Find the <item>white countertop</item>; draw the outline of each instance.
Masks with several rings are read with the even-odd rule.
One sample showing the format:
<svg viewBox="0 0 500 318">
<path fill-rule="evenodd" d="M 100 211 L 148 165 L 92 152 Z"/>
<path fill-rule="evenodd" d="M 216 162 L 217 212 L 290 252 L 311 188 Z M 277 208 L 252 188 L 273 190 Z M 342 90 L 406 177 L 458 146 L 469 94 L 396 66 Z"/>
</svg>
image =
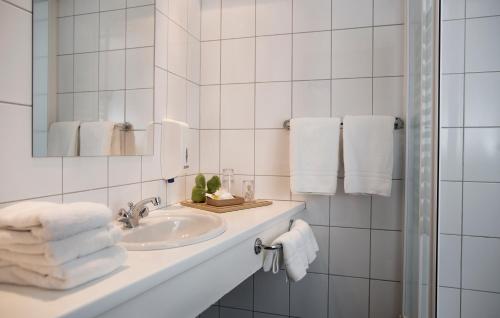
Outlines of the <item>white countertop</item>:
<svg viewBox="0 0 500 318">
<path fill-rule="evenodd" d="M 260 232 L 268 227 L 289 217 L 303 210 L 305 206 L 303 202 L 274 201 L 272 205 L 264 207 L 221 214 L 227 224 L 227 229 L 223 234 L 213 239 L 193 245 L 178 248 L 152 251 L 134 251 L 128 252 L 128 260 L 123 268 L 112 274 L 67 291 L 54 291 L 28 287 L 24 287 L 0 284 L 0 317 L 18 318 L 33 317 L 47 318 L 64 317 L 94 317 L 126 301 L 215 256 Z M 193 209 L 178 206 L 174 206 L 166 209 L 188 211 Z"/>
</svg>

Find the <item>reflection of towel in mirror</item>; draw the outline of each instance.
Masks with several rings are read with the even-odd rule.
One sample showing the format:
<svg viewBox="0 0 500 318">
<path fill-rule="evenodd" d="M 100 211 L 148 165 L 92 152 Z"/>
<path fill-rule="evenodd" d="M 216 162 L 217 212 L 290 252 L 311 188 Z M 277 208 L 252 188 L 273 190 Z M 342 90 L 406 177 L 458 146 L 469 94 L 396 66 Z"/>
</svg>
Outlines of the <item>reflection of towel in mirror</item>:
<svg viewBox="0 0 500 318">
<path fill-rule="evenodd" d="M 113 134 L 115 130 L 115 125 L 113 122 L 105 121 L 99 122 L 82 122 L 80 130 L 80 156 L 104 156 L 112 154 L 112 146 Z"/>
<path fill-rule="evenodd" d="M 78 141 L 79 133 L 80 121 L 65 121 L 63 122 L 55 122 L 51 124 L 48 133 L 48 148 L 47 152 L 49 156 L 78 156 Z"/>
</svg>

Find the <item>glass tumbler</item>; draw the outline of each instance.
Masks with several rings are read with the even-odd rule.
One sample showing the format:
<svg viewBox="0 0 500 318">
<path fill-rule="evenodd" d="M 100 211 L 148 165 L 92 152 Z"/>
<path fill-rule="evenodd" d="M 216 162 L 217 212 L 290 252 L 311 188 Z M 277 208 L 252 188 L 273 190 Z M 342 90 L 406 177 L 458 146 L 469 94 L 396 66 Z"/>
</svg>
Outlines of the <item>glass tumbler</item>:
<svg viewBox="0 0 500 318">
<path fill-rule="evenodd" d="M 243 180 L 242 183 L 242 194 L 244 198 L 245 202 L 251 202 L 255 201 L 255 181 L 253 180 Z"/>
<path fill-rule="evenodd" d="M 224 169 L 223 168 L 222 183 L 222 189 L 228 192 L 229 193 L 231 193 L 233 182 L 234 184 L 234 169 L 228 168 Z"/>
</svg>

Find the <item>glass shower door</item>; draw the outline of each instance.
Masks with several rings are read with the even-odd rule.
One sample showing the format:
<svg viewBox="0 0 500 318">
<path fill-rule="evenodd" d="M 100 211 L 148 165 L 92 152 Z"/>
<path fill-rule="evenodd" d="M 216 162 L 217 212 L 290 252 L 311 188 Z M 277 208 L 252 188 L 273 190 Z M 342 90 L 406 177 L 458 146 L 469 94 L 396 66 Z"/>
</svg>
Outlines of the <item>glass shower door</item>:
<svg viewBox="0 0 500 318">
<path fill-rule="evenodd" d="M 436 69 L 438 52 L 436 43 L 439 25 L 436 21 L 439 7 L 436 0 L 407 0 L 407 19 L 408 23 L 407 36 L 407 87 L 406 150 L 405 207 L 403 302 L 403 317 L 408 318 L 430 318 L 435 317 L 435 275 L 436 271 L 435 248 L 436 205 L 437 181 L 437 129 L 437 88 L 438 80 Z"/>
</svg>

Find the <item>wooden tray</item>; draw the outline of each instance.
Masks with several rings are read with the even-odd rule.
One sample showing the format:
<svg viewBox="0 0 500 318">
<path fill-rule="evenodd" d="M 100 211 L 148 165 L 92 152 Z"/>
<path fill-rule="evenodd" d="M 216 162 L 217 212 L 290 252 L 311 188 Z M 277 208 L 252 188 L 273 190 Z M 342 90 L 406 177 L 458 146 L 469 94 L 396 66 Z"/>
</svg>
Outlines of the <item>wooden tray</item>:
<svg viewBox="0 0 500 318">
<path fill-rule="evenodd" d="M 253 202 L 245 202 L 241 204 L 229 206 L 212 206 L 205 203 L 194 203 L 190 200 L 180 202 L 181 205 L 216 213 L 223 213 L 241 210 L 249 209 L 259 207 L 271 205 L 272 201 L 257 200 Z"/>
<path fill-rule="evenodd" d="M 220 207 L 225 206 L 230 206 L 243 204 L 245 202 L 243 197 L 234 196 L 234 198 L 232 199 L 218 200 L 211 199 L 210 197 L 206 197 L 206 203 L 207 205 Z"/>
</svg>

